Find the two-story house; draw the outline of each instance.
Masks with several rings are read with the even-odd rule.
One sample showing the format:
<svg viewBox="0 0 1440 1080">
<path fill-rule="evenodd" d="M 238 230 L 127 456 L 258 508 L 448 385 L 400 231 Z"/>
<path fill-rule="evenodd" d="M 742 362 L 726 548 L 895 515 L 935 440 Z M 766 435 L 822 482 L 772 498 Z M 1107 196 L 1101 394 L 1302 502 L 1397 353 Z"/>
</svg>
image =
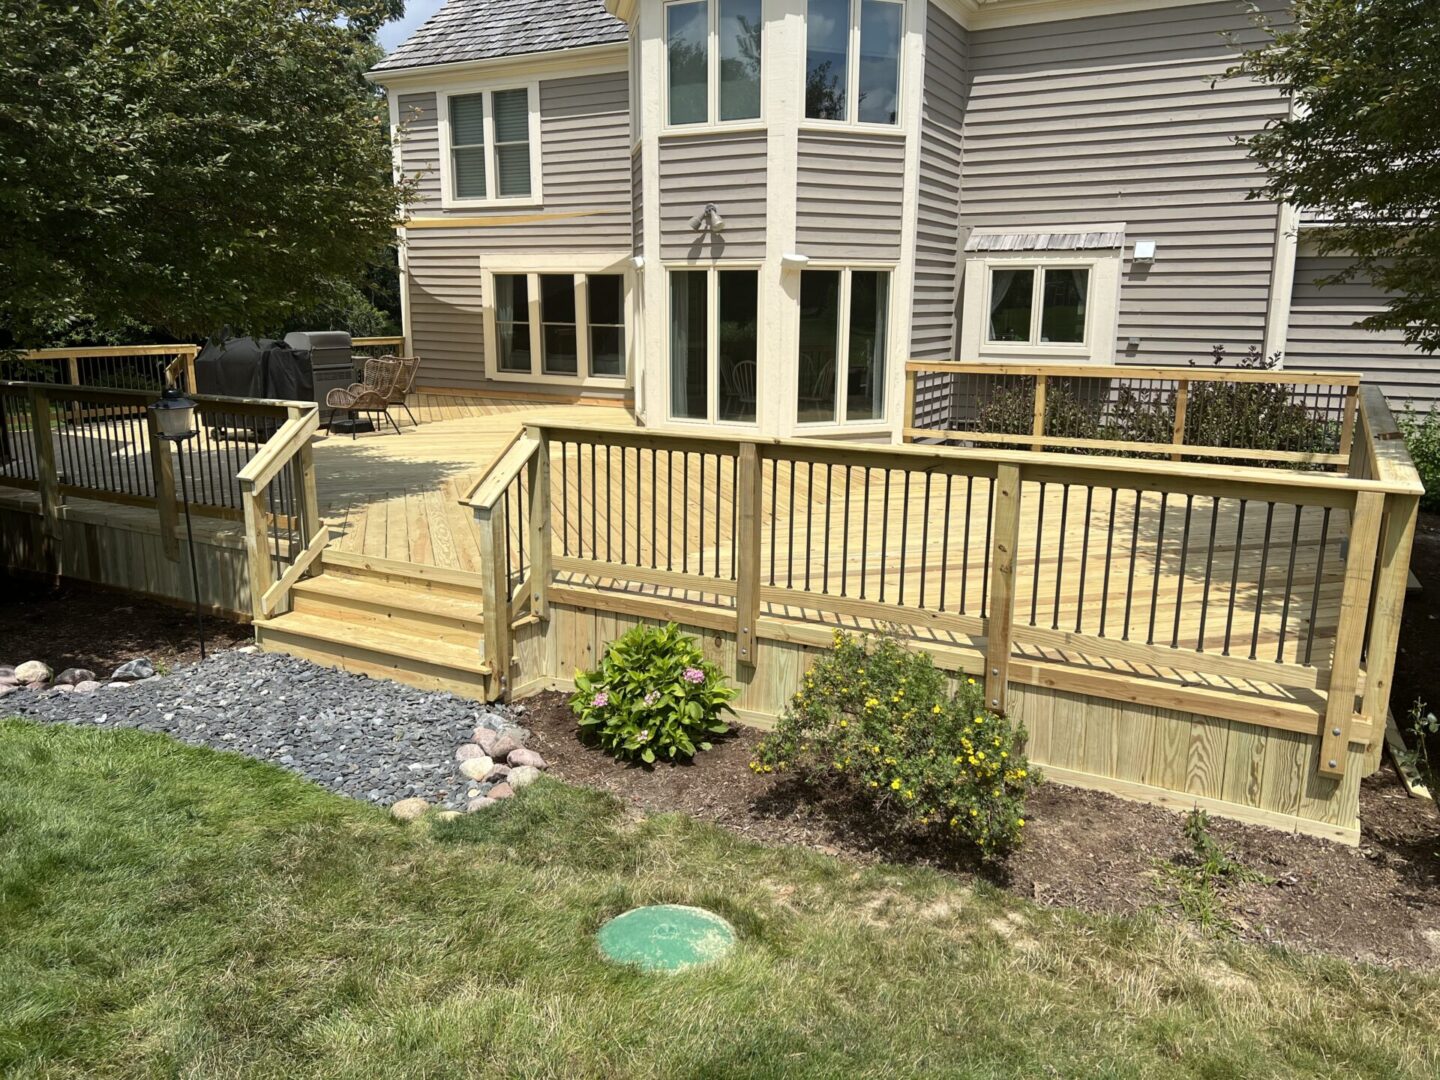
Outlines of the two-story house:
<svg viewBox="0 0 1440 1080">
<path fill-rule="evenodd" d="M 796 435 L 888 437 L 902 428 L 904 359 L 1177 363 L 1257 347 L 1295 367 L 1362 370 L 1398 399 L 1428 404 L 1438 383 L 1429 363 L 1395 336 L 1370 335 L 1353 324 L 1384 302 L 1363 284 L 1321 289 L 1314 283 L 1336 263 L 1315 253 L 1311 221 L 1295 207 L 1247 198 L 1260 176 L 1237 140 L 1289 108 L 1275 89 L 1223 75 L 1241 48 L 1263 40 L 1242 3 L 1159 0 L 452 0 L 371 73 L 388 91 L 399 172 L 418 178 L 421 195 L 403 230 L 404 333 L 430 387 L 628 398 L 644 424 Z"/>
</svg>

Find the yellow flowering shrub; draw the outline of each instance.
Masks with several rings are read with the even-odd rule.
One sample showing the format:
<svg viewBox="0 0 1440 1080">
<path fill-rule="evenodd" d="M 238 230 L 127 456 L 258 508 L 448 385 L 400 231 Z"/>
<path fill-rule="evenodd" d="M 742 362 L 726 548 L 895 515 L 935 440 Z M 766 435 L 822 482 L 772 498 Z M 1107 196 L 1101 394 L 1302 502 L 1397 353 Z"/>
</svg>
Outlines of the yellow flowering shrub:
<svg viewBox="0 0 1440 1080">
<path fill-rule="evenodd" d="M 795 772 L 810 780 L 850 786 L 883 811 L 920 826 L 943 830 L 974 844 L 988 855 L 998 855 L 1018 843 L 1023 833 L 1025 799 L 1041 779 L 1024 755 L 1026 734 L 1022 726 L 984 707 L 983 686 L 962 676 L 956 692 L 928 654 L 911 652 L 894 639 L 859 637 L 836 631 L 833 651 L 814 664 L 773 733 L 760 742 L 750 768 L 760 773 Z"/>
</svg>

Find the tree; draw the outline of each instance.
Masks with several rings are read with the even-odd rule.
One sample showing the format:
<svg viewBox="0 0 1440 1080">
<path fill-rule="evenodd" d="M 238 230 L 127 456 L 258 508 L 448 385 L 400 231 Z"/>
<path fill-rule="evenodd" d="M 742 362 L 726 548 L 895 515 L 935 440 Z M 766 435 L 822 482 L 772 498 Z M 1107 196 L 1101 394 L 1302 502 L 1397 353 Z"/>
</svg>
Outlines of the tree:
<svg viewBox="0 0 1440 1080">
<path fill-rule="evenodd" d="M 364 70 L 380 55 L 372 35 L 403 6 L 395 0 L 0 0 L 0 269 L 0 345 L 35 346 L 84 324 L 100 336 L 119 327 L 152 326 L 180 338 L 197 338 L 222 326 L 280 326 L 292 312 L 333 302 L 337 281 L 362 282 L 374 257 L 388 244 L 409 188 L 393 184 L 383 101 L 363 79 Z"/>
<path fill-rule="evenodd" d="M 1311 207 L 1334 223 L 1316 232 L 1321 254 L 1354 254 L 1353 265 L 1323 281 L 1329 284 L 1366 276 L 1393 297 L 1387 309 L 1360 324 L 1369 330 L 1403 330 L 1407 341 L 1431 353 L 1440 348 L 1440 62 L 1440 4 L 1433 0 L 1293 0 L 1293 23 L 1277 26 L 1261 20 L 1272 37 L 1268 46 L 1248 52 L 1233 71 L 1281 89 L 1294 99 L 1293 115 L 1244 140 L 1256 160 L 1268 170 L 1268 184 L 1254 195 Z"/>
</svg>

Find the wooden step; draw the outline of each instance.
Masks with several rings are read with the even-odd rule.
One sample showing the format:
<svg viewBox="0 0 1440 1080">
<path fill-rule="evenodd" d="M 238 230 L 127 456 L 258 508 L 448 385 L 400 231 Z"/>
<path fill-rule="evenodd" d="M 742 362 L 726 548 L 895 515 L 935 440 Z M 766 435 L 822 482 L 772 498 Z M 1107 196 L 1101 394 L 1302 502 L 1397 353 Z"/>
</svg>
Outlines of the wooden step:
<svg viewBox="0 0 1440 1080">
<path fill-rule="evenodd" d="M 484 699 L 488 697 L 490 666 L 483 661 L 483 643 L 478 639 L 472 648 L 395 628 L 340 620 L 297 611 L 254 622 L 257 643 L 266 651 L 284 653 L 326 666 L 382 678 L 391 678 L 422 689 L 445 690 L 464 696 Z"/>
<path fill-rule="evenodd" d="M 389 627 L 400 632 L 473 648 L 484 631 L 482 603 L 479 597 L 465 597 L 393 583 L 387 580 L 345 576 L 327 572 L 298 582 L 291 591 L 292 611 L 343 622 Z"/>
<path fill-rule="evenodd" d="M 482 594 L 484 578 L 479 574 L 458 570 L 364 555 L 327 548 L 322 556 L 322 574 L 406 587 L 420 593 L 437 594 L 479 600 Z"/>
</svg>

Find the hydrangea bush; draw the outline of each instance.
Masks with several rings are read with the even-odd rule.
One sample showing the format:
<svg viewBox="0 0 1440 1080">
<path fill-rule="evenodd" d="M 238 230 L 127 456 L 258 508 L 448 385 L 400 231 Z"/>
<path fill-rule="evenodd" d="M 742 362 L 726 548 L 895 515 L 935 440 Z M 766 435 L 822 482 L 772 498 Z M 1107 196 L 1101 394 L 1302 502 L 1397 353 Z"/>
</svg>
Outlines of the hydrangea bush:
<svg viewBox="0 0 1440 1080">
<path fill-rule="evenodd" d="M 582 729 L 618 759 L 651 762 L 692 757 L 697 751 L 711 749 L 710 737 L 730 730 L 723 714 L 734 712 L 729 703 L 739 692 L 726 684 L 724 675 L 717 666 L 704 659 L 697 642 L 672 623 L 662 628 L 639 625 L 609 644 L 598 669 L 575 675 L 576 692 L 569 701 Z"/>
<path fill-rule="evenodd" d="M 772 736 L 759 743 L 750 768 L 760 773 L 795 772 L 810 780 L 842 785 L 875 804 L 876 808 L 916 825 L 943 829 L 978 846 L 987 855 L 999 854 L 1018 843 L 1024 827 L 1025 799 L 1041 779 L 1024 756 L 1024 727 L 984 707 L 983 687 L 966 678 L 952 695 L 947 675 L 936 668 L 929 654 L 911 652 L 892 638 L 865 639 L 836 631 L 833 651 L 811 667 Z"/>
</svg>

